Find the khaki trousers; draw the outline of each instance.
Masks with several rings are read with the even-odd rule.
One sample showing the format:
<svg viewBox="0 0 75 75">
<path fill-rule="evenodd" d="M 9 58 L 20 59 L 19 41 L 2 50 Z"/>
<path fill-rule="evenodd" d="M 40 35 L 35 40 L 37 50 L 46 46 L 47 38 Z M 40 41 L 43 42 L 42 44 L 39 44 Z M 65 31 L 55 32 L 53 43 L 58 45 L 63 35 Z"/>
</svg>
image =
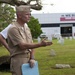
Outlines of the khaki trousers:
<svg viewBox="0 0 75 75">
<path fill-rule="evenodd" d="M 12 75 L 22 75 L 22 73 L 21 68 L 22 64 L 28 63 L 29 61 L 29 57 L 27 56 L 23 56 L 25 57 L 21 56 L 20 58 L 19 54 L 17 57 L 13 57 L 11 58 L 11 62 L 10 67 Z"/>
</svg>

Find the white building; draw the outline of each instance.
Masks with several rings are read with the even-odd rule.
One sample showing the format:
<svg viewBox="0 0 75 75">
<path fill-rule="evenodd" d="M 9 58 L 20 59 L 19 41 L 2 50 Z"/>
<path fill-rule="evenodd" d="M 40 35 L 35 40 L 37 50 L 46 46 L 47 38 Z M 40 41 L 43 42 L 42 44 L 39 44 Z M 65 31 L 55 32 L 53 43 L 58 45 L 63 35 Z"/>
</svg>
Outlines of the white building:
<svg viewBox="0 0 75 75">
<path fill-rule="evenodd" d="M 38 19 L 41 25 L 41 28 L 43 32 L 47 35 L 49 35 L 53 36 L 57 34 L 57 35 L 68 36 L 68 37 L 71 36 L 75 38 L 75 13 L 43 13 L 39 14 L 33 14 L 31 15 Z"/>
</svg>

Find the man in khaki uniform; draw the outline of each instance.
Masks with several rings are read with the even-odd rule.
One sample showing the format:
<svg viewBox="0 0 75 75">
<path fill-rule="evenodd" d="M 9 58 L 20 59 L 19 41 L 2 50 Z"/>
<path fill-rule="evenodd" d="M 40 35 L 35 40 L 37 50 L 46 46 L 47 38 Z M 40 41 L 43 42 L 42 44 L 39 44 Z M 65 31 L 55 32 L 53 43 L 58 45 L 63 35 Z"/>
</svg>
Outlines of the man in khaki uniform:
<svg viewBox="0 0 75 75">
<path fill-rule="evenodd" d="M 26 6 L 22 5 L 17 7 L 16 8 L 16 12 L 17 18 L 16 22 L 13 22 L 11 27 L 9 28 L 8 33 L 8 38 L 7 36 L 8 41 L 8 45 L 10 50 L 9 50 L 11 58 L 11 69 L 12 75 L 22 75 L 21 70 L 22 63 L 23 64 L 30 62 L 28 63 L 30 63 L 30 67 L 34 67 L 33 66 L 35 62 L 34 57 L 34 50 L 32 49 L 44 46 L 48 46 L 52 44 L 52 42 L 46 42 L 43 40 L 42 42 L 35 44 L 32 42 L 32 37 L 30 31 L 30 30 L 27 25 L 26 23 L 30 20 L 31 15 L 30 10 L 30 6 L 28 6 L 24 5 Z"/>
</svg>

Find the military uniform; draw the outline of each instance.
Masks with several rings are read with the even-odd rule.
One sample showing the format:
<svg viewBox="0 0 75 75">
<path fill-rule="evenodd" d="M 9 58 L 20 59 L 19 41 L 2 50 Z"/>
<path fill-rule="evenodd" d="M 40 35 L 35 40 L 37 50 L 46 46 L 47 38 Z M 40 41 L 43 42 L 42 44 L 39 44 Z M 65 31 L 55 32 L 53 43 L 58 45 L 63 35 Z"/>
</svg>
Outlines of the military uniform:
<svg viewBox="0 0 75 75">
<path fill-rule="evenodd" d="M 27 50 L 21 50 L 18 46 L 18 45 L 20 42 L 27 43 L 32 43 L 32 37 L 30 31 L 30 30 L 26 24 L 25 23 L 24 27 L 21 27 L 18 22 L 11 23 L 14 24 L 9 28 L 8 35 L 8 44 L 10 48 L 11 62 L 11 71 L 13 75 L 22 75 L 21 72 L 21 65 L 24 63 L 28 63 L 30 57 L 30 53 L 29 50 L 25 49 Z"/>
</svg>

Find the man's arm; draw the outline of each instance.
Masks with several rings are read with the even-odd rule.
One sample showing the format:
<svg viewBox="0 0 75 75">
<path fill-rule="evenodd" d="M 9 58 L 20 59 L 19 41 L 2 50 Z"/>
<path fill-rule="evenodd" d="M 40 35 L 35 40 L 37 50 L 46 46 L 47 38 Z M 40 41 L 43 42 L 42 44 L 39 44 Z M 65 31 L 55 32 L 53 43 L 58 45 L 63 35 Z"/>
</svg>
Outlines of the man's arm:
<svg viewBox="0 0 75 75">
<path fill-rule="evenodd" d="M 42 41 L 39 43 L 24 43 L 22 42 L 17 45 L 23 50 L 28 49 L 34 49 L 35 48 L 48 46 L 52 45 L 52 42 L 47 42 L 43 40 L 44 41 Z"/>
<path fill-rule="evenodd" d="M 32 49 L 30 52 L 30 58 L 29 63 L 31 68 L 34 67 L 35 63 L 34 52 L 36 50 Z"/>
<path fill-rule="evenodd" d="M 39 47 L 49 46 L 52 45 L 52 42 L 47 42 L 47 41 L 43 40 L 40 43 L 29 43 L 23 40 L 22 36 L 20 34 L 18 30 L 16 27 L 13 27 L 9 29 L 9 31 L 8 31 L 8 44 L 9 44 L 11 38 L 11 40 L 14 46 L 18 45 L 20 47 L 21 50 L 26 50 L 26 49 L 34 49 L 34 48 L 38 48 Z M 14 32 L 13 32 L 14 31 Z M 9 38 L 10 38 L 10 39 Z"/>
<path fill-rule="evenodd" d="M 0 32 L 0 42 L 3 44 L 1 45 L 5 45 L 4 46 L 9 52 L 9 48 L 7 42 L 6 42 L 8 29 L 11 27 L 11 24 L 9 25 L 4 29 Z"/>
<path fill-rule="evenodd" d="M 0 43 L 5 46 L 6 49 L 9 50 L 9 48 L 5 38 L 0 34 Z"/>
<path fill-rule="evenodd" d="M 36 50 L 32 49 L 30 52 L 30 59 L 35 59 L 34 56 L 34 51 Z"/>
</svg>

